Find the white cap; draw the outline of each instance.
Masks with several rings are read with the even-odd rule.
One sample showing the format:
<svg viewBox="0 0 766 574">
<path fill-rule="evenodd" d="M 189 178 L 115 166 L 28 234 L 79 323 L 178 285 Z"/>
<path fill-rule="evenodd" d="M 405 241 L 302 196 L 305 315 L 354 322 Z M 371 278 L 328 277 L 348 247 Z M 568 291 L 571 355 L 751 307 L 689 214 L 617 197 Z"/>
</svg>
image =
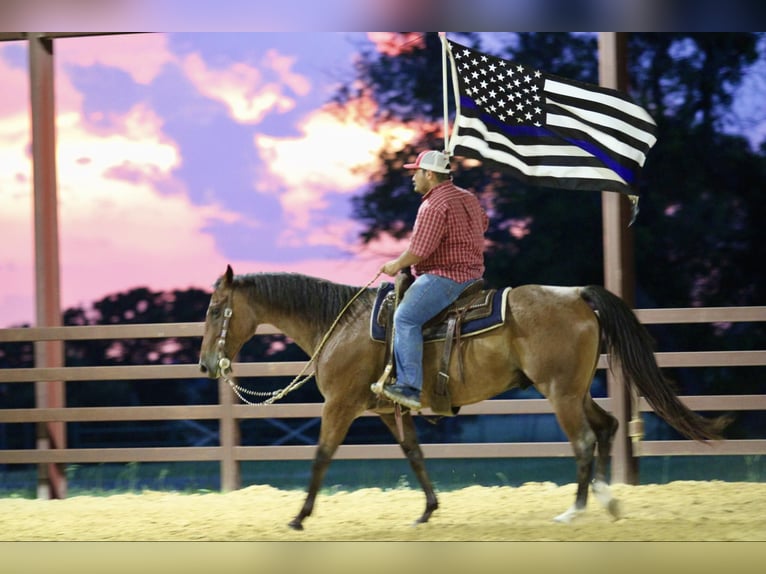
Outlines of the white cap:
<svg viewBox="0 0 766 574">
<path fill-rule="evenodd" d="M 443 153 L 438 151 L 430 150 L 420 153 L 414 163 L 404 165 L 403 168 L 414 169 L 423 169 L 440 173 L 449 173 L 449 158 Z"/>
</svg>

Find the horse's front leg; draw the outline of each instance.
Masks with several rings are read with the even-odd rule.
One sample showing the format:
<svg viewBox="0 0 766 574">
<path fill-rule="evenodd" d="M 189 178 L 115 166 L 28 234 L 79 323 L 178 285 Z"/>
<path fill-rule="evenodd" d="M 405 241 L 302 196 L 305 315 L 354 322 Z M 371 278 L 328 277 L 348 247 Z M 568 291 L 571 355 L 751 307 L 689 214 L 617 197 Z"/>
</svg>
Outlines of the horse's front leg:
<svg viewBox="0 0 766 574">
<path fill-rule="evenodd" d="M 402 448 L 426 496 L 426 507 L 422 516 L 414 522 L 417 524 L 424 523 L 428 521 L 432 514 L 438 507 L 438 501 L 433 487 L 425 467 L 424 458 L 418 440 L 413 418 L 410 412 L 402 413 L 402 428 L 404 436 L 401 440 L 394 414 L 380 414 L 381 418 Z"/>
<path fill-rule="evenodd" d="M 338 447 L 345 438 L 349 428 L 356 415 L 349 413 L 348 407 L 340 406 L 334 407 L 325 402 L 322 415 L 319 440 L 312 467 L 312 471 L 306 499 L 300 511 L 293 520 L 289 522 L 289 526 L 296 530 L 303 530 L 303 520 L 312 514 L 317 494 L 321 486 L 330 463 Z"/>
<path fill-rule="evenodd" d="M 296 530 L 303 530 L 302 521 L 312 514 L 316 496 L 320 488 L 327 470 L 331 461 L 335 449 L 328 450 L 325 445 L 320 444 L 317 449 L 312 466 L 311 480 L 309 484 L 307 496 L 300 511 L 293 520 L 289 522 L 289 526 Z"/>
</svg>

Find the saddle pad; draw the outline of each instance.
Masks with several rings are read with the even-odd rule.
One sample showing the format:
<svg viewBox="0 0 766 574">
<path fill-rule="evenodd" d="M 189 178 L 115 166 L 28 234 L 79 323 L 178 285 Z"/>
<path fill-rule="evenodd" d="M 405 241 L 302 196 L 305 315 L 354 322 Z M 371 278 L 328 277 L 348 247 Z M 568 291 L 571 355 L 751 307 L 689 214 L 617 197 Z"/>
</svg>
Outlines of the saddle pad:
<svg viewBox="0 0 766 574">
<path fill-rule="evenodd" d="M 492 305 L 490 315 L 477 319 L 464 321 L 462 325 L 461 336 L 465 337 L 482 333 L 500 326 L 504 323 L 507 305 L 507 298 L 511 288 L 506 286 L 502 291 L 498 291 L 492 299 Z M 393 284 L 384 281 L 379 287 L 370 318 L 370 337 L 376 342 L 385 342 L 385 327 L 378 324 L 378 318 L 384 299 L 394 288 Z M 430 329 L 424 336 L 424 342 L 438 341 L 444 339 L 443 335 L 429 336 Z"/>
</svg>

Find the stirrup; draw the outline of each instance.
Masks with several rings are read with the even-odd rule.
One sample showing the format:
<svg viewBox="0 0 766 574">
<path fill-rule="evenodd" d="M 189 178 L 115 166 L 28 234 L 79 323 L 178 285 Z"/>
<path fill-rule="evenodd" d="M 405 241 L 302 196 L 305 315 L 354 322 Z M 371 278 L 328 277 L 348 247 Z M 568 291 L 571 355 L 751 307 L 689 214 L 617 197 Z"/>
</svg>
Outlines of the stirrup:
<svg viewBox="0 0 766 574">
<path fill-rule="evenodd" d="M 371 385 L 372 392 L 379 395 L 382 394 L 384 386 L 392 384 L 396 381 L 391 376 L 393 369 L 393 362 L 389 362 L 391 363 L 387 364 L 380 378 L 376 382 Z"/>
</svg>

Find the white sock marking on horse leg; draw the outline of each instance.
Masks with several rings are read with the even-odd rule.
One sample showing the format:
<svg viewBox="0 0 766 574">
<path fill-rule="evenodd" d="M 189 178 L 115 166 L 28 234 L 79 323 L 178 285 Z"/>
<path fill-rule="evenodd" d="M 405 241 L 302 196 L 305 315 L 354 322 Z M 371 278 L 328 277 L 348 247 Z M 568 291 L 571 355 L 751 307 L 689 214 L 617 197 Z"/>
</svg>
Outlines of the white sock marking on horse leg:
<svg viewBox="0 0 766 574">
<path fill-rule="evenodd" d="M 618 501 L 613 496 L 610 487 L 606 482 L 598 480 L 594 480 L 592 484 L 592 490 L 597 500 L 615 519 L 619 519 L 621 516 L 621 511 Z"/>
<path fill-rule="evenodd" d="M 583 513 L 584 509 L 577 509 L 576 505 L 572 505 L 568 510 L 555 517 L 553 520 L 557 522 L 566 524 L 570 523 L 578 516 Z"/>
<path fill-rule="evenodd" d="M 613 497 L 609 486 L 606 482 L 598 480 L 594 480 L 592 484 L 592 490 L 596 498 L 601 505 L 607 508 Z"/>
</svg>

